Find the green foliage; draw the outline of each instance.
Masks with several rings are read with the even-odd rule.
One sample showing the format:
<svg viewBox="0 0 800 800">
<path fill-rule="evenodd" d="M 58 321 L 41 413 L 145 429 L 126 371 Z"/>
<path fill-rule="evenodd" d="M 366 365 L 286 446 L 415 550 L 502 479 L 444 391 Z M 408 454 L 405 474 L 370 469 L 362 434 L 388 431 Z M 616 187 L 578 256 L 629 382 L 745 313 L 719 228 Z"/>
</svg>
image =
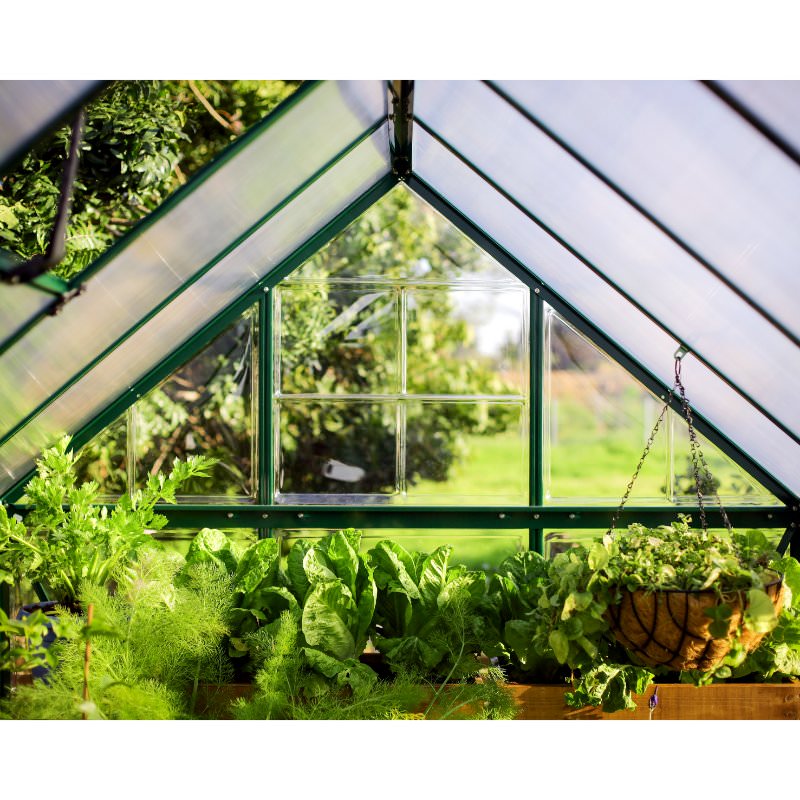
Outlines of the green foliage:
<svg viewBox="0 0 800 800">
<path fill-rule="evenodd" d="M 67 279 L 84 269 L 141 218 L 155 209 L 190 175 L 294 90 L 298 81 L 117 81 L 86 107 L 85 129 L 67 236 L 67 255 L 55 272 Z M 0 195 L 0 246 L 25 259 L 45 251 L 54 222 L 64 162 L 69 150 L 70 128 L 66 125 L 34 148 L 13 170 L 2 176 Z M 218 112 L 219 122 L 199 99 L 198 93 Z"/>
<path fill-rule="evenodd" d="M 53 668 L 58 664 L 54 651 L 45 644 L 44 640 L 51 631 L 58 637 L 72 635 L 72 628 L 67 624 L 48 616 L 40 609 L 20 619 L 9 619 L 4 610 L 0 608 L 0 671 L 22 671 L 40 668 Z"/>
<path fill-rule="evenodd" d="M 231 601 L 230 578 L 210 564 L 195 564 L 183 573 L 183 581 L 176 585 L 174 579 L 183 562 L 179 556 L 152 548 L 117 576 L 117 593 L 111 594 L 107 588 L 84 583 L 80 597 L 83 606 L 94 605 L 94 623 L 81 629 L 81 619 L 62 612 L 61 624 L 69 624 L 82 635 L 73 635 L 52 646 L 57 662 L 46 683 L 42 681 L 15 689 L 8 708 L 13 718 L 42 719 L 78 719 L 84 711 L 92 718 L 113 719 L 173 719 L 191 716 L 198 681 L 225 682 L 233 675 L 223 647 Z M 88 705 L 82 699 L 85 636 L 92 640 Z"/>
<path fill-rule="evenodd" d="M 373 567 L 378 592 L 375 613 L 375 645 L 394 669 L 409 670 L 425 675 L 440 676 L 450 674 L 458 678 L 474 673 L 476 664 L 475 655 L 480 652 L 479 632 L 483 625 L 478 610 L 485 591 L 485 573 L 448 564 L 453 547 L 442 546 L 429 555 L 415 552 L 409 553 L 398 543 L 387 540 L 379 543 L 369 551 L 368 556 Z"/>
<path fill-rule="evenodd" d="M 203 474 L 212 462 L 199 456 L 183 462 L 175 461 L 171 473 L 151 476 L 143 489 L 122 497 L 112 511 L 97 504 L 98 486 L 91 481 L 76 486 L 75 453 L 69 449 L 70 437 L 63 437 L 57 444 L 45 450 L 37 463 L 37 475 L 28 483 L 22 501 L 33 505 L 22 526 L 9 522 L 5 509 L 0 519 L 2 542 L 0 569 L 20 579 L 23 575 L 32 581 L 40 581 L 62 603 L 75 604 L 84 583 L 106 585 L 116 571 L 134 558 L 139 550 L 153 541 L 148 532 L 160 529 L 166 524 L 166 518 L 155 513 L 156 502 L 175 502 L 175 493 L 181 485 L 193 476 Z"/>
<path fill-rule="evenodd" d="M 483 682 L 429 688 L 419 676 L 403 672 L 390 681 L 371 681 L 368 691 L 360 691 L 351 681 L 321 682 L 300 654 L 302 638 L 297 619 L 288 613 L 282 616 L 274 633 L 264 637 L 262 665 L 256 675 L 256 690 L 252 700 L 238 699 L 231 708 L 236 719 L 373 720 L 418 719 L 511 719 L 516 711 L 512 699 L 503 689 L 497 672 L 486 674 Z"/>
<path fill-rule="evenodd" d="M 721 531 L 694 531 L 690 529 L 690 519 L 683 514 L 678 521 L 652 530 L 636 523 L 612 539 L 608 537 L 595 547 L 599 557 L 606 558 L 601 549 L 606 549 L 607 562 L 600 569 L 607 584 L 634 590 L 641 588 L 650 590 L 669 589 L 700 591 L 712 588 L 719 593 L 760 589 L 775 578 L 775 573 L 766 567 L 778 556 L 762 531 L 731 532 Z"/>
<path fill-rule="evenodd" d="M 542 656 L 534 645 L 535 624 L 530 617 L 537 607 L 543 582 L 546 578 L 550 563 L 540 555 L 532 551 L 524 551 L 506 558 L 489 578 L 486 596 L 481 606 L 481 619 L 486 623 L 481 632 L 482 649 L 489 656 L 498 658 L 514 679 L 524 680 L 533 676 L 539 681 L 555 678 L 558 668 L 554 661 Z"/>
</svg>

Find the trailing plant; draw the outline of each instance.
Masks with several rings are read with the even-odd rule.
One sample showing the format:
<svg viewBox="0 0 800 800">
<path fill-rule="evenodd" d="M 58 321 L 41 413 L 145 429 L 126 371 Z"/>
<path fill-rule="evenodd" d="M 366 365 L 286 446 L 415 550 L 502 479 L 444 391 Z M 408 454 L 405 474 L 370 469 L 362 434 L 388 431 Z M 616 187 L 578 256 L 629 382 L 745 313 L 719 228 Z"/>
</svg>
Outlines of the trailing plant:
<svg viewBox="0 0 800 800">
<path fill-rule="evenodd" d="M 480 632 L 483 627 L 479 607 L 485 591 L 485 574 L 450 564 L 452 546 L 441 546 L 431 554 L 408 552 L 398 543 L 387 540 L 379 543 L 369 551 L 368 558 L 373 567 L 377 591 L 375 612 L 374 643 L 392 668 L 410 670 L 423 675 L 448 676 L 456 679 L 475 673 L 476 655 L 481 651 Z"/>
<path fill-rule="evenodd" d="M 98 486 L 91 481 L 77 485 L 75 470 L 76 455 L 69 447 L 71 437 L 65 436 L 54 446 L 46 449 L 37 463 L 37 474 L 28 484 L 21 502 L 32 505 L 22 525 L 9 519 L 4 508 L 0 517 L 1 569 L 15 581 L 24 577 L 43 584 L 49 594 L 63 604 L 72 605 L 76 603 L 84 584 L 106 585 L 118 569 L 133 560 L 141 548 L 154 542 L 150 534 L 166 525 L 166 518 L 154 511 L 157 502 L 174 503 L 177 489 L 192 476 L 202 475 L 213 462 L 203 457 L 193 457 L 184 462 L 176 461 L 170 473 L 150 476 L 144 488 L 122 496 L 112 511 L 98 504 Z"/>
</svg>

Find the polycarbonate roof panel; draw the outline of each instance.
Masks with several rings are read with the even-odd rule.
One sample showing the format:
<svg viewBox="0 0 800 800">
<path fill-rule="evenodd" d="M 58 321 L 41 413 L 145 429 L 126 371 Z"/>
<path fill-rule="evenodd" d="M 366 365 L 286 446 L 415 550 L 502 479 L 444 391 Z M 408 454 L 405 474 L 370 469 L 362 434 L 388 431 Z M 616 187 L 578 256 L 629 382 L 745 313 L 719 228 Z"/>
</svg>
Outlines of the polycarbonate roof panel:
<svg viewBox="0 0 800 800">
<path fill-rule="evenodd" d="M 103 83 L 99 81 L 70 80 L 0 80 L 0 164 L 1 168 L 21 155 L 33 144 L 39 134 L 56 123 L 73 108 L 77 106 Z"/>
<path fill-rule="evenodd" d="M 800 352 L 792 342 L 689 254 L 488 86 L 478 82 L 426 82 L 415 89 L 416 117 L 491 182 L 515 200 L 558 239 L 651 316 L 792 432 L 800 432 L 800 369 L 786 369 L 787 365 L 800 366 Z M 797 197 L 800 210 L 800 171 L 767 141 L 771 153 L 780 156 L 798 177 Z M 715 95 L 703 89 L 712 104 L 720 104 Z"/>
<path fill-rule="evenodd" d="M 725 90 L 799 153 L 800 151 L 800 80 L 776 80 L 772 81 L 758 80 L 727 80 L 718 82 Z"/>
<path fill-rule="evenodd" d="M 119 243 L 110 253 L 106 264 L 87 281 L 85 293 L 69 302 L 58 316 L 45 318 L 0 358 L 0 438 L 6 435 L 71 382 L 91 363 L 165 304 L 188 283 L 197 279 L 236 243 L 277 213 L 290 196 L 301 191 L 364 138 L 386 120 L 385 83 L 350 81 L 318 84 L 302 95 L 283 113 L 272 114 L 233 154 L 223 158 L 214 169 L 189 185 L 178 201 Z M 359 177 L 369 181 L 375 170 L 358 159 L 351 161 L 354 170 L 365 170 Z M 332 208 L 339 207 L 337 195 L 328 197 Z M 15 286 L 3 291 L 13 294 Z"/>
<path fill-rule="evenodd" d="M 385 124 L 272 216 L 267 222 L 125 341 L 19 432 L 0 452 L 0 492 L 8 488 L 28 472 L 42 447 L 64 431 L 75 431 L 90 421 L 184 342 L 248 290 L 296 249 L 387 174 L 389 149 L 387 130 Z"/>
<path fill-rule="evenodd" d="M 665 384 L 671 386 L 673 379 L 673 357 L 678 343 L 534 222 L 522 211 L 426 132 L 417 126 L 414 132 L 414 168 L 419 177 L 534 274 L 539 279 Z M 800 447 L 705 366 L 692 357 L 687 355 L 683 372 L 690 400 L 698 411 L 755 461 L 793 492 L 800 492 Z"/>
<path fill-rule="evenodd" d="M 0 330 L 2 334 L 0 338 L 0 346 L 23 328 L 30 321 L 38 316 L 47 306 L 53 302 L 53 295 L 28 285 L 21 284 L 16 286 L 0 285 Z"/>
<path fill-rule="evenodd" d="M 532 82 L 499 82 L 497 86 L 606 176 L 794 334 L 800 337 L 800 325 L 794 301 L 800 291 L 800 167 L 704 85 L 690 81 L 536 81 Z M 800 82 L 757 82 L 723 84 L 788 138 L 800 139 Z"/>
</svg>

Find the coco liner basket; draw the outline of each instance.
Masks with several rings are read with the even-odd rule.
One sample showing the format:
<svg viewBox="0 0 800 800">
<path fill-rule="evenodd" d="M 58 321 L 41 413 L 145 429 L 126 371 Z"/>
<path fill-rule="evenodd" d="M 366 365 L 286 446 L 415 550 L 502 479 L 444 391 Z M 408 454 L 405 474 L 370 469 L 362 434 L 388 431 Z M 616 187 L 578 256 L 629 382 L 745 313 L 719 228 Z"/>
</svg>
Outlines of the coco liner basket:
<svg viewBox="0 0 800 800">
<path fill-rule="evenodd" d="M 662 666 L 677 670 L 694 670 L 709 671 L 717 667 L 730 651 L 737 636 L 742 647 L 748 652 L 755 650 L 766 634 L 749 630 L 743 621 L 748 604 L 746 591 L 721 592 L 717 589 L 692 590 L 664 589 L 655 591 L 643 589 L 631 590 L 621 587 L 619 604 L 610 606 L 605 616 L 616 639 L 644 666 Z M 703 532 L 707 533 L 701 476 L 701 468 L 707 486 L 714 487 L 710 471 L 701 450 L 693 424 L 691 411 L 680 376 L 681 359 L 687 351 L 679 350 L 675 358 L 675 382 L 647 442 L 644 452 L 613 519 L 609 534 L 614 535 L 615 527 L 677 387 L 680 393 L 683 414 L 688 424 L 691 458 Z M 784 592 L 782 576 L 768 571 L 763 588 L 777 614 L 783 605 Z M 726 635 L 713 636 L 710 629 L 715 620 L 706 612 L 724 603 L 731 609 Z M 728 533 L 732 532 L 731 524 L 716 491 L 712 488 Z"/>
<path fill-rule="evenodd" d="M 608 617 L 615 638 L 641 662 L 649 666 L 663 666 L 678 670 L 695 670 L 708 671 L 714 669 L 730 651 L 737 632 L 741 628 L 740 643 L 749 653 L 759 645 L 765 634 L 752 632 L 742 622 L 746 602 L 744 592 L 734 592 L 720 596 L 715 590 L 695 591 L 665 590 L 653 592 L 640 589 L 635 591 L 623 590 L 620 604 L 609 608 Z M 708 628 L 714 621 L 704 612 L 722 602 L 728 603 L 732 610 L 727 636 L 715 639 Z M 763 587 L 777 612 L 783 603 L 783 586 L 781 577 L 776 573 L 775 579 Z"/>
</svg>

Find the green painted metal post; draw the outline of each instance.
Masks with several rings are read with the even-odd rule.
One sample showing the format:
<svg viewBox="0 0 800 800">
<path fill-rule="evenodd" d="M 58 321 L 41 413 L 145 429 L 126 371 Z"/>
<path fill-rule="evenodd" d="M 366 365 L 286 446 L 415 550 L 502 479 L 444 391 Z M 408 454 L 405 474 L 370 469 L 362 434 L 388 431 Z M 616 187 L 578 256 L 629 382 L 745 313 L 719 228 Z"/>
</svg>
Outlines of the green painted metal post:
<svg viewBox="0 0 800 800">
<path fill-rule="evenodd" d="M 273 386 L 274 371 L 273 366 L 273 290 L 266 286 L 258 304 L 258 343 L 257 352 L 258 398 L 257 402 L 258 422 L 257 454 L 258 474 L 258 501 L 260 505 L 270 505 L 273 501 L 274 488 L 272 410 Z M 271 528 L 267 525 L 258 529 L 259 538 L 268 538 L 271 534 Z"/>
<path fill-rule="evenodd" d="M 529 416 L 530 432 L 530 505 L 541 506 L 543 502 L 544 488 L 543 425 L 544 393 L 544 311 L 543 302 L 538 287 L 530 290 L 529 340 L 530 344 L 530 395 L 529 402 L 530 412 Z M 529 530 L 529 548 L 543 555 L 543 528 L 532 526 Z"/>
</svg>

